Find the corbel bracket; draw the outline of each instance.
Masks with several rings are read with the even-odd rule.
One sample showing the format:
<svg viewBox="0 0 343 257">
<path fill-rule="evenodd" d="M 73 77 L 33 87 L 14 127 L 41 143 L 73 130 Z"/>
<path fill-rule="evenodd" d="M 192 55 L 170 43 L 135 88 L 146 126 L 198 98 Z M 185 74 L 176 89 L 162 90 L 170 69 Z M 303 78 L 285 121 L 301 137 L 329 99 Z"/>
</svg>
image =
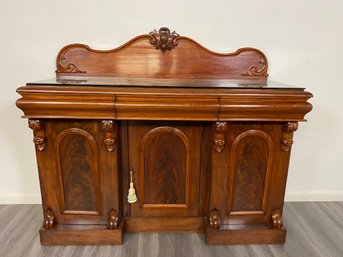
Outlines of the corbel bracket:
<svg viewBox="0 0 343 257">
<path fill-rule="evenodd" d="M 275 229 L 281 229 L 283 225 L 282 218 L 282 213 L 280 209 L 277 209 L 273 211 L 272 216 L 272 227 Z"/>
<path fill-rule="evenodd" d="M 216 122 L 215 128 L 214 139 L 215 151 L 219 153 L 223 151 L 225 146 L 226 141 L 225 140 L 228 127 L 227 122 Z"/>
<path fill-rule="evenodd" d="M 294 141 L 293 140 L 293 132 L 295 132 L 298 128 L 298 122 L 288 122 L 285 126 L 285 127 L 282 140 L 281 143 L 281 149 L 286 152 L 289 152 Z"/>
<path fill-rule="evenodd" d="M 116 141 L 115 126 L 113 121 L 111 120 L 104 120 L 101 122 L 102 128 L 105 132 L 104 138 L 104 142 L 108 151 L 112 152 L 115 148 Z"/>
<path fill-rule="evenodd" d="M 55 224 L 55 215 L 52 209 L 50 208 L 49 208 L 44 211 L 44 217 L 43 226 L 45 229 L 49 229 L 53 227 Z"/>
<path fill-rule="evenodd" d="M 46 147 L 46 141 L 44 128 L 42 122 L 39 120 L 31 120 L 30 118 L 28 122 L 29 128 L 33 129 L 34 135 L 33 141 L 39 151 L 41 151 L 45 149 Z"/>
<path fill-rule="evenodd" d="M 108 220 L 107 229 L 112 230 L 119 228 L 118 227 L 118 223 L 119 219 L 118 212 L 114 209 L 110 209 L 112 210 L 108 211 Z"/>
<path fill-rule="evenodd" d="M 215 208 L 211 210 L 209 216 L 209 227 L 212 229 L 219 229 L 220 227 L 220 211 L 217 209 Z"/>
</svg>

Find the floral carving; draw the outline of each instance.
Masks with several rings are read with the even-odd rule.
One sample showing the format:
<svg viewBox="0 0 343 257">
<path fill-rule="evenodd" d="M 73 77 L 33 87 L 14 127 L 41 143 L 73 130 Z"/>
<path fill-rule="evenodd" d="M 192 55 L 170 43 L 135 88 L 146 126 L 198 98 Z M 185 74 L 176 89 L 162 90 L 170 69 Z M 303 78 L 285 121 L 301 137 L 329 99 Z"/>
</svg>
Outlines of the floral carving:
<svg viewBox="0 0 343 257">
<path fill-rule="evenodd" d="M 105 132 L 104 138 L 104 142 L 108 151 L 112 152 L 115 148 L 115 144 L 116 142 L 115 133 L 114 124 L 112 120 L 104 120 L 101 122 L 102 128 Z"/>
<path fill-rule="evenodd" d="M 33 142 L 37 147 L 38 150 L 41 151 L 45 149 L 46 148 L 46 144 L 45 133 L 42 125 L 40 121 L 41 120 L 28 120 L 29 128 L 31 128 L 33 130 L 34 134 Z"/>
<path fill-rule="evenodd" d="M 274 229 L 278 229 L 282 228 L 283 224 L 282 219 L 282 213 L 280 209 L 277 209 L 273 211 L 272 216 L 272 226 Z"/>
<path fill-rule="evenodd" d="M 220 227 L 220 214 L 219 210 L 215 209 L 213 209 L 210 211 L 209 220 L 209 227 L 212 229 L 219 229 Z"/>
<path fill-rule="evenodd" d="M 150 37 L 150 42 L 157 50 L 161 50 L 162 53 L 165 53 L 168 49 L 169 51 L 179 44 L 177 42 L 177 37 L 180 35 L 175 32 L 176 31 L 170 32 L 169 28 L 164 27 L 160 28 L 158 32 L 155 30 L 149 33 Z"/>
<path fill-rule="evenodd" d="M 288 122 L 285 127 L 285 131 L 283 135 L 283 137 L 281 141 L 281 149 L 286 152 L 289 152 L 294 141 L 293 140 L 293 132 L 295 132 L 298 128 L 298 123 L 296 122 Z"/>
<path fill-rule="evenodd" d="M 286 132 L 291 133 L 295 132 L 298 128 L 298 123 L 296 122 L 288 122 L 286 126 Z"/>
<path fill-rule="evenodd" d="M 55 215 L 53 211 L 51 210 L 53 209 L 48 208 L 44 213 L 44 217 L 43 226 L 45 229 L 49 229 L 53 227 L 55 222 Z"/>
<path fill-rule="evenodd" d="M 118 227 L 118 222 L 119 218 L 118 213 L 115 209 L 111 209 L 108 213 L 108 218 L 107 229 L 112 230 L 117 229 Z"/>
<path fill-rule="evenodd" d="M 216 122 L 216 127 L 214 137 L 215 151 L 219 153 L 223 151 L 225 146 L 225 137 L 227 130 L 227 122 Z"/>
</svg>

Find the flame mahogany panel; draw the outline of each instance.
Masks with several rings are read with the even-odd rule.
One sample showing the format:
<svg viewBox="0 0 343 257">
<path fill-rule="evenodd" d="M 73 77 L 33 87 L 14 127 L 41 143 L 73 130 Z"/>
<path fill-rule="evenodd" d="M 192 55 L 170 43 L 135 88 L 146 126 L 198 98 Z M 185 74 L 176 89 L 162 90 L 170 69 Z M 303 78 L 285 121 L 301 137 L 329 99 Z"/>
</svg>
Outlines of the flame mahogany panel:
<svg viewBox="0 0 343 257">
<path fill-rule="evenodd" d="M 230 175 L 232 182 L 230 186 L 232 191 L 231 213 L 248 212 L 258 212 L 263 213 L 262 202 L 263 204 L 264 193 L 267 174 L 270 170 L 270 166 L 272 154 L 272 139 L 265 133 L 259 130 L 248 130 L 237 137 L 232 146 L 230 168 Z"/>
<path fill-rule="evenodd" d="M 187 207 L 189 173 L 189 154 L 190 148 L 188 139 L 181 131 L 171 127 L 157 127 L 146 134 L 141 143 L 140 151 L 142 167 L 142 176 L 143 179 L 141 195 L 142 194 L 143 207 L 149 207 L 166 205 L 167 206 L 173 205 L 174 206 Z"/>
<path fill-rule="evenodd" d="M 84 212 L 88 214 L 92 213 L 96 214 L 100 214 L 100 209 L 99 198 L 100 196 L 98 168 L 99 164 L 98 159 L 99 154 L 96 143 L 93 137 L 88 133 L 86 131 L 74 128 L 62 131 L 56 138 L 56 151 L 59 164 L 60 177 L 61 187 L 60 191 L 61 195 L 62 206 L 64 210 L 63 213 L 70 213 L 68 214 Z"/>
</svg>

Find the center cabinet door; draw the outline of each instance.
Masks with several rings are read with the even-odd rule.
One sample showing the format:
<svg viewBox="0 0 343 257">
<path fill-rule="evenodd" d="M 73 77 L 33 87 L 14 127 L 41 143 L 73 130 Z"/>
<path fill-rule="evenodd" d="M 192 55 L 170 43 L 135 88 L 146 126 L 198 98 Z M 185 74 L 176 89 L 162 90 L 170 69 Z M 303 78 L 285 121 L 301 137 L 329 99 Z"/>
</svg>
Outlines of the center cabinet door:
<svg viewBox="0 0 343 257">
<path fill-rule="evenodd" d="M 133 173 L 133 179 L 138 199 L 136 203 L 131 204 L 131 217 L 173 217 L 198 216 L 200 159 L 201 133 L 202 131 L 200 123 L 173 122 L 132 121 L 128 123 L 129 167 Z"/>
</svg>

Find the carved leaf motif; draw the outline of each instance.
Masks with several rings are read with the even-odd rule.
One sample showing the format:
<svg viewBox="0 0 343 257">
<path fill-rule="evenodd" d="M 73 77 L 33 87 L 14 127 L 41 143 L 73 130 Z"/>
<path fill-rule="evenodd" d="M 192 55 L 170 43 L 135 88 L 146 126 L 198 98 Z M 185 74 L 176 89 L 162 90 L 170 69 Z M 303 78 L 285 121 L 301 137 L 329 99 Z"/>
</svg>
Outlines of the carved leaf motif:
<svg viewBox="0 0 343 257">
<path fill-rule="evenodd" d="M 216 122 L 216 131 L 219 132 L 226 132 L 227 130 L 227 122 Z"/>
<path fill-rule="evenodd" d="M 110 132 L 114 130 L 113 123 L 113 121 L 111 120 L 104 120 L 101 122 L 102 128 L 103 130 L 107 132 Z"/>
<path fill-rule="evenodd" d="M 161 50 L 162 53 L 165 53 L 168 49 L 169 51 L 179 44 L 177 42 L 177 37 L 180 35 L 175 32 L 176 31 L 170 32 L 169 28 L 164 27 L 160 28 L 158 32 L 155 30 L 149 33 L 150 35 L 150 42 L 157 50 Z"/>
<path fill-rule="evenodd" d="M 288 122 L 286 128 L 287 126 L 286 130 L 288 133 L 295 132 L 298 128 L 298 123 L 296 122 Z"/>
<path fill-rule="evenodd" d="M 29 127 L 30 128 L 35 132 L 41 130 L 41 125 L 39 120 L 30 120 L 28 121 Z"/>
</svg>

